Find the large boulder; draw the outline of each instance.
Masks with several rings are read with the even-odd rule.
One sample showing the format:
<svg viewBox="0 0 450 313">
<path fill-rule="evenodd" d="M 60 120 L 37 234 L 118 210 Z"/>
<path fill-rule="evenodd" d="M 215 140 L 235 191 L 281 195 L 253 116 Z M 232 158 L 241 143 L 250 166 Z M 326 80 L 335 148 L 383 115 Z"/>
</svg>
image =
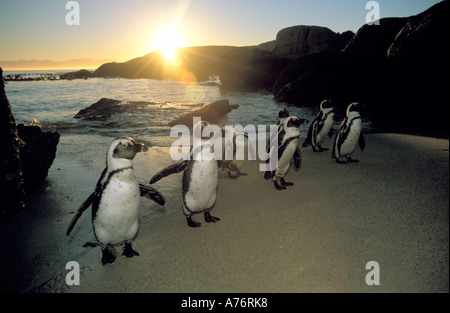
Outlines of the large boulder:
<svg viewBox="0 0 450 313">
<path fill-rule="evenodd" d="M 238 107 L 238 105 L 230 105 L 228 100 L 224 99 L 208 104 L 197 110 L 186 114 L 169 122 L 169 126 L 181 125 L 192 126 L 193 117 L 199 117 L 203 120 L 207 121 L 211 123 L 214 123 L 220 120 L 221 118 L 232 110 Z"/>
<path fill-rule="evenodd" d="M 0 136 L 2 144 L 2 148 L 0 151 L 0 219 L 15 213 L 24 206 L 25 193 L 42 182 L 48 176 L 48 170 L 52 164 L 55 157 L 57 145 L 59 141 L 60 134 L 51 131 L 47 132 L 41 130 L 40 126 L 31 126 L 17 125 L 5 92 L 4 81 L 0 77 Z M 2 70 L 0 67 L 0 76 L 2 77 Z"/>
<path fill-rule="evenodd" d="M 274 54 L 268 51 L 262 51 L 258 49 L 250 47 L 240 47 L 232 50 L 221 59 L 219 73 L 222 89 L 270 89 L 273 85 L 277 76 L 291 60 L 281 58 Z"/>
<path fill-rule="evenodd" d="M 20 157 L 22 164 L 22 172 L 26 190 L 29 190 L 43 182 L 48 175 L 48 171 L 52 164 L 56 156 L 56 152 L 60 137 L 59 133 L 52 131 L 44 131 L 37 125 L 25 126 L 22 124 L 18 124 L 18 135 L 24 143 L 23 147 L 20 150 Z"/>
<path fill-rule="evenodd" d="M 276 40 L 276 45 L 272 52 L 281 57 L 287 57 L 293 59 L 306 54 L 316 52 L 329 50 L 334 51 L 340 50 L 344 48 L 347 42 L 353 34 L 352 32 L 347 32 L 342 35 L 334 32 L 328 28 L 319 26 L 313 26 L 299 25 L 282 29 L 277 33 Z"/>
<path fill-rule="evenodd" d="M 2 144 L 2 149 L 0 149 L 0 218 L 11 214 L 24 207 L 24 193 L 22 173 L 22 167 L 20 159 L 20 149 L 23 145 L 22 141 L 19 137 L 17 129 L 17 125 L 5 92 L 5 87 L 3 79 L 3 72 L 0 67 L 0 141 Z"/>
<path fill-rule="evenodd" d="M 287 66 L 276 80 L 273 90 L 276 99 L 290 102 L 300 105 L 318 105 L 324 98 L 329 98 L 343 110 L 351 101 L 363 102 L 372 114 L 374 126 L 383 131 L 435 131 L 448 133 L 448 116 L 449 112 L 448 95 L 448 87 L 450 83 L 450 60 L 448 56 L 450 52 L 450 21 L 448 17 L 450 0 L 445 0 L 416 16 L 400 19 L 390 18 L 380 20 L 380 25 L 364 25 L 349 43 L 343 53 L 329 54 L 318 53 L 300 57 Z"/>
<path fill-rule="evenodd" d="M 399 32 L 409 19 L 407 18 L 384 18 L 379 21 L 379 25 L 370 25 L 366 24 L 361 27 L 348 43 L 344 50 L 349 56 L 361 56 L 381 58 L 385 58 L 388 54 L 387 51 L 394 41 Z"/>
</svg>

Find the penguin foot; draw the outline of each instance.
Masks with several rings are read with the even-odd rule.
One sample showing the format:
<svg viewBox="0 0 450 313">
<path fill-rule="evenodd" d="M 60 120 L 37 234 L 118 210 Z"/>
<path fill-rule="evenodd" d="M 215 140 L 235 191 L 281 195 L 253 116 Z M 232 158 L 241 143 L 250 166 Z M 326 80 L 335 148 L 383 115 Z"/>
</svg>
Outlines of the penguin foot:
<svg viewBox="0 0 450 313">
<path fill-rule="evenodd" d="M 205 222 L 210 223 L 215 223 L 215 222 L 220 220 L 220 218 L 209 215 L 211 214 L 207 211 L 205 211 L 204 214 L 204 218 Z"/>
<path fill-rule="evenodd" d="M 272 172 L 270 171 L 266 171 L 264 174 L 264 179 L 268 180 L 268 179 L 272 178 Z"/>
<path fill-rule="evenodd" d="M 347 162 L 346 161 L 342 161 L 338 158 L 335 158 L 336 162 L 336 163 L 341 164 L 347 164 Z"/>
<path fill-rule="evenodd" d="M 190 216 L 188 216 L 186 217 L 188 226 L 193 227 L 191 228 L 196 228 L 201 226 L 201 223 L 192 221 L 192 217 Z"/>
<path fill-rule="evenodd" d="M 139 256 L 139 253 L 136 251 L 132 249 L 132 246 L 131 241 L 126 241 L 125 243 L 125 247 L 123 252 L 122 255 L 127 256 L 125 257 L 130 258 L 134 256 Z"/>
<path fill-rule="evenodd" d="M 105 265 L 109 263 L 113 263 L 117 257 L 110 251 L 109 246 L 108 244 L 105 248 L 102 248 L 102 258 L 101 260 L 103 265 Z"/>
<path fill-rule="evenodd" d="M 277 180 L 272 181 L 274 182 L 274 185 L 277 190 L 282 190 L 286 189 L 286 186 L 284 185 L 279 185 L 277 181 Z"/>
<path fill-rule="evenodd" d="M 286 182 L 283 177 L 282 179 L 281 177 L 280 181 L 283 186 L 292 186 L 295 184 L 292 182 Z"/>
<path fill-rule="evenodd" d="M 347 157 L 347 162 L 352 163 L 359 163 L 359 160 L 352 159 L 351 157 Z"/>
</svg>

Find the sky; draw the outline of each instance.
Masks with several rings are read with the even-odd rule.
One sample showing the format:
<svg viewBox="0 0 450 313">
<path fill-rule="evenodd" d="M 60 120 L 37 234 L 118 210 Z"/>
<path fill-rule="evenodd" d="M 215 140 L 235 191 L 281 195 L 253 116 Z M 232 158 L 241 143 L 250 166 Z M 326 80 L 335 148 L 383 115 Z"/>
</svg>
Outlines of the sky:
<svg viewBox="0 0 450 313">
<path fill-rule="evenodd" d="M 343 32 L 349 30 L 355 32 L 365 23 L 366 15 L 371 11 L 365 8 L 368 1 L 362 0 L 129 0 L 77 0 L 79 7 L 79 25 L 68 25 L 66 19 L 67 15 L 74 21 L 74 7 L 65 8 L 69 0 L 0 0 L 0 60 L 5 61 L 32 60 L 32 59 L 62 61 L 74 59 L 105 59 L 121 62 L 144 55 L 159 48 L 161 39 L 174 41 L 183 46 L 224 45 L 242 46 L 255 45 L 275 39 L 278 31 L 286 27 L 297 25 L 312 25 L 325 26 L 336 32 Z M 380 17 L 399 17 L 416 15 L 441 0 L 379 0 Z M 171 39 L 171 34 L 166 32 L 161 35 L 161 31 L 168 27 L 173 28 L 179 37 Z"/>
</svg>

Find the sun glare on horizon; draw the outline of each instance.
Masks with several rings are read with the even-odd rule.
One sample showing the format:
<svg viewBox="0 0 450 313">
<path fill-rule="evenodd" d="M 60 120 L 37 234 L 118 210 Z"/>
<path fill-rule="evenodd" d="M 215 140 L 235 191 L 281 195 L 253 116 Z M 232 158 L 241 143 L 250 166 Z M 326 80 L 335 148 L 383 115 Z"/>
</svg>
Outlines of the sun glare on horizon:
<svg viewBox="0 0 450 313">
<path fill-rule="evenodd" d="M 178 31 L 176 26 L 169 26 L 159 31 L 154 37 L 152 45 L 154 51 L 161 51 L 167 60 L 173 60 L 175 57 L 177 48 L 182 47 L 184 43 L 184 41 L 181 35 Z"/>
</svg>

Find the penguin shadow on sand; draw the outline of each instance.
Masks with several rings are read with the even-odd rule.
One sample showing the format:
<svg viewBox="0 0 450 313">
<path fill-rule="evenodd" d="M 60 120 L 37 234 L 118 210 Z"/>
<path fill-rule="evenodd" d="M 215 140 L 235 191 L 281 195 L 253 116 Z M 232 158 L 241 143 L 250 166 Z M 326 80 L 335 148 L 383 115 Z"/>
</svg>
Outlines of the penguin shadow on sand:
<svg viewBox="0 0 450 313">
<path fill-rule="evenodd" d="M 138 183 L 134 173 L 132 162 L 137 153 L 148 151 L 147 147 L 143 144 L 138 143 L 130 137 L 114 139 L 107 150 L 106 159 L 106 166 L 101 175 L 94 191 L 81 205 L 67 228 L 66 235 L 69 236 L 75 225 L 85 210 L 92 206 L 92 223 L 96 242 L 88 242 L 83 246 L 102 246 L 102 256 L 101 261 L 103 265 L 114 262 L 116 258 L 115 247 L 124 246 L 122 255 L 131 258 L 140 254 L 132 248 L 132 241 L 137 236 L 138 228 L 138 216 L 140 197 L 144 197 L 153 200 L 161 206 L 165 204 L 165 199 L 155 188 Z"/>
<path fill-rule="evenodd" d="M 182 208 L 188 226 L 194 228 L 200 227 L 201 223 L 197 222 L 192 219 L 194 215 L 203 213 L 205 223 L 215 223 L 221 219 L 211 215 L 210 211 L 215 207 L 218 182 L 218 169 L 220 168 L 225 171 L 230 178 L 237 178 L 248 174 L 242 173 L 233 161 L 221 160 L 217 160 L 213 155 L 213 147 L 205 146 L 210 138 L 200 137 L 201 145 L 195 148 L 191 147 L 188 159 L 178 163 L 169 166 L 161 170 L 150 179 L 150 184 L 154 184 L 163 178 L 173 174 L 183 172 L 182 181 Z M 204 134 L 203 130 L 210 124 L 205 121 L 200 121 L 193 126 L 193 136 L 200 134 Z M 204 153 L 206 148 L 207 150 L 209 157 L 205 157 Z M 226 135 L 223 132 L 222 136 Z"/>
</svg>

